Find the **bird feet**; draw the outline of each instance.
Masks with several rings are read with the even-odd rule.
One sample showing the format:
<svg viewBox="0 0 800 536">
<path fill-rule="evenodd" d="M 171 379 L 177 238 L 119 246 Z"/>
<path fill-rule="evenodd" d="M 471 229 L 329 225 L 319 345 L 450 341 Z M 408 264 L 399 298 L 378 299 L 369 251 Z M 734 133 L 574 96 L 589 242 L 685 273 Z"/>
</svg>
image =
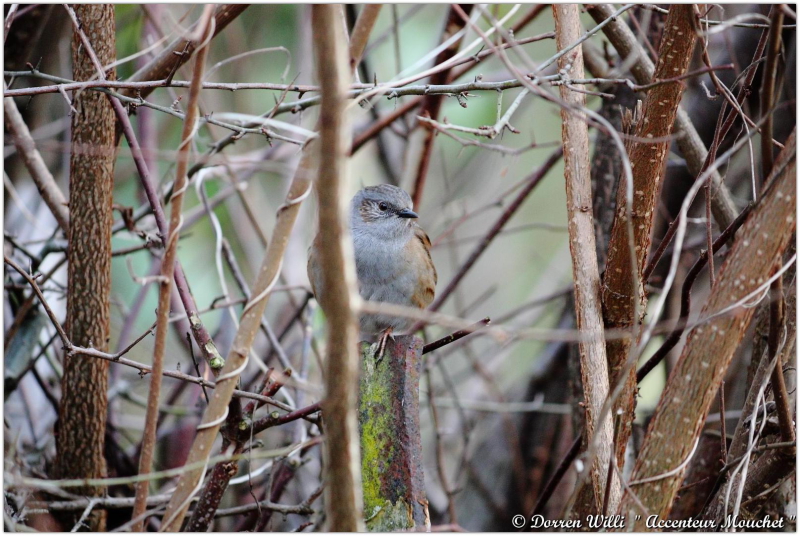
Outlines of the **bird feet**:
<svg viewBox="0 0 800 536">
<path fill-rule="evenodd" d="M 389 327 L 383 331 L 378 341 L 378 347 L 376 355 L 376 364 L 381 362 L 385 352 L 388 339 L 390 339 L 394 342 L 395 338 L 393 334 L 393 327 Z"/>
</svg>

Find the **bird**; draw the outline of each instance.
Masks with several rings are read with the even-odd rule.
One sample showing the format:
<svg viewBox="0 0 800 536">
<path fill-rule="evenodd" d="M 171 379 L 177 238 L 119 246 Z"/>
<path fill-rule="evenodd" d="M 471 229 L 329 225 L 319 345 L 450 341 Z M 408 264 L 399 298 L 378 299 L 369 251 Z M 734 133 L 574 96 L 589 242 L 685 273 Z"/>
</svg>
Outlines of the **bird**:
<svg viewBox="0 0 800 536">
<path fill-rule="evenodd" d="M 352 238 L 359 292 L 362 299 L 377 302 L 390 303 L 424 309 L 433 301 L 438 277 L 430 252 L 431 244 L 429 237 L 417 222 L 419 216 L 413 209 L 413 201 L 407 192 L 395 185 L 383 184 L 364 188 L 353 197 L 350 207 L 350 230 Z M 377 357 L 382 357 L 387 339 L 410 328 L 415 323 L 412 319 L 376 314 L 360 314 L 359 326 L 362 337 L 371 339 L 379 334 Z M 318 233 L 309 250 L 308 275 L 314 295 L 325 313 L 329 314 L 323 280 L 323 266 L 319 263 L 320 237 Z"/>
</svg>

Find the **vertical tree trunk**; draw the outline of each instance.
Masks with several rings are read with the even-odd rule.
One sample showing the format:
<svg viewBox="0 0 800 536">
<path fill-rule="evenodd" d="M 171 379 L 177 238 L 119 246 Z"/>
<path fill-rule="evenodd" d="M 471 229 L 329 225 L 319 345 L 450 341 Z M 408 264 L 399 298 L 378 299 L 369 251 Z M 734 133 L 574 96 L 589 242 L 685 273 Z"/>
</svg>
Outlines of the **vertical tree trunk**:
<svg viewBox="0 0 800 536">
<path fill-rule="evenodd" d="M 640 140 L 666 139 L 660 142 L 629 142 L 628 154 L 633 173 L 632 221 L 634 252 L 629 245 L 628 224 L 625 210 L 627 185 L 624 179 L 619 182 L 615 216 L 608 248 L 608 258 L 602 293 L 605 328 L 611 330 L 633 331 L 633 326 L 641 324 L 647 302 L 642 276 L 651 242 L 651 233 L 670 143 L 669 139 L 683 92 L 683 82 L 673 82 L 654 87 L 648 92 L 634 134 Z M 688 69 L 696 39 L 693 24 L 694 11 L 692 5 L 674 5 L 670 9 L 653 79 L 660 80 L 684 74 Z M 617 463 L 622 467 L 634 417 L 636 389 L 636 373 L 630 362 L 632 346 L 637 344 L 630 338 L 610 339 L 606 345 L 612 389 L 620 381 L 625 381 L 625 386 L 615 404 L 615 414 L 622 416 L 616 444 Z M 632 264 L 632 254 L 634 258 L 635 272 Z"/>
<path fill-rule="evenodd" d="M 114 113 L 105 95 L 99 92 L 86 91 L 76 93 L 73 104 L 77 111 L 72 118 L 72 153 L 70 163 L 70 213 L 67 315 L 67 329 L 71 342 L 77 345 L 106 351 L 109 337 L 109 299 L 111 284 L 111 241 L 115 127 Z M 57 441 L 56 471 L 59 478 L 97 478 L 105 475 L 105 462 L 103 454 L 107 401 L 107 361 L 72 354 L 65 359 Z M 107 4 L 75 5 L 75 11 L 100 61 L 105 65 L 115 60 L 115 33 L 114 6 Z M 96 75 L 96 70 L 76 34 L 73 38 L 73 78 L 80 81 L 89 79 Z M 105 514 L 99 510 L 87 520 L 90 530 L 104 530 Z M 105 493 L 101 487 L 86 487 L 80 493 L 96 496 Z M 109 79 L 115 78 L 114 71 L 106 72 Z"/>
<path fill-rule="evenodd" d="M 569 239 L 575 295 L 576 325 L 584 339 L 578 344 L 580 355 L 584 416 L 583 450 L 588 451 L 597 434 L 596 455 L 590 460 L 590 478 L 581 490 L 575 512 L 578 517 L 602 513 L 604 501 L 609 512 L 614 512 L 620 497 L 619 480 L 612 473 L 610 478 L 613 436 L 613 425 L 611 415 L 601 416 L 602 409 L 609 392 L 608 366 L 605 349 L 600 294 L 600 279 L 596 253 L 590 175 L 588 126 L 579 112 L 563 107 L 561 111 Z M 553 6 L 557 47 L 561 51 L 580 38 L 579 6 L 561 4 Z M 572 77 L 581 79 L 584 75 L 582 48 L 578 47 L 558 59 L 559 69 L 569 70 Z M 585 107 L 585 95 L 562 85 L 559 94 L 565 102 L 576 108 Z"/>
<path fill-rule="evenodd" d="M 316 188 L 319 199 L 320 239 L 323 245 L 320 249 L 320 263 L 325 268 L 323 281 L 330 309 L 325 364 L 325 399 L 323 403 L 325 418 L 325 493 L 326 531 L 364 531 L 357 415 L 358 391 L 357 317 L 353 306 L 357 291 L 355 266 L 347 216 L 349 207 L 345 195 L 347 183 L 347 160 L 350 150 L 350 133 L 346 113 L 345 90 L 349 74 L 345 36 L 341 32 L 341 20 L 337 13 L 341 5 L 313 5 L 312 14 L 312 27 L 316 68 L 321 88 L 319 167 Z"/>
</svg>

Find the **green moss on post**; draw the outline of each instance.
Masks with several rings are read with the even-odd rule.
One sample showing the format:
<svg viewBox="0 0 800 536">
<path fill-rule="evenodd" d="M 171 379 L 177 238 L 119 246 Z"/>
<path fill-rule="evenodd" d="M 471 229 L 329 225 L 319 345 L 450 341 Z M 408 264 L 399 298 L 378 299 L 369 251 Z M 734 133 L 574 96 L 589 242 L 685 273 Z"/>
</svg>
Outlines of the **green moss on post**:
<svg viewBox="0 0 800 536">
<path fill-rule="evenodd" d="M 362 366 L 359 395 L 359 419 L 365 523 L 370 532 L 385 532 L 410 529 L 425 530 L 430 528 L 427 499 L 425 493 L 419 425 L 419 385 L 422 342 L 419 338 L 408 335 L 396 337 L 395 341 L 389 340 L 382 359 L 376 360 L 374 347 L 367 343 L 361 345 Z"/>
</svg>

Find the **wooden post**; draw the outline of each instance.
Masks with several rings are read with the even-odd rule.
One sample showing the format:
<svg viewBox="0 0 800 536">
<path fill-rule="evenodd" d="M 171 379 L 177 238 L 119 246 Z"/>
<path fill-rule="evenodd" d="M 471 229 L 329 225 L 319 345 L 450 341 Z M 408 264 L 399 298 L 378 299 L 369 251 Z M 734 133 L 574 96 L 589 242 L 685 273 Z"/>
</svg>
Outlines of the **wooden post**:
<svg viewBox="0 0 800 536">
<path fill-rule="evenodd" d="M 365 523 L 370 532 L 386 532 L 400 530 L 430 530 L 430 522 L 427 499 L 425 494 L 419 419 L 419 384 L 421 364 L 422 340 L 412 335 L 404 335 L 388 341 L 383 357 L 378 360 L 375 355 L 377 345 L 361 342 L 361 373 L 359 393 L 359 422 Z"/>
</svg>

